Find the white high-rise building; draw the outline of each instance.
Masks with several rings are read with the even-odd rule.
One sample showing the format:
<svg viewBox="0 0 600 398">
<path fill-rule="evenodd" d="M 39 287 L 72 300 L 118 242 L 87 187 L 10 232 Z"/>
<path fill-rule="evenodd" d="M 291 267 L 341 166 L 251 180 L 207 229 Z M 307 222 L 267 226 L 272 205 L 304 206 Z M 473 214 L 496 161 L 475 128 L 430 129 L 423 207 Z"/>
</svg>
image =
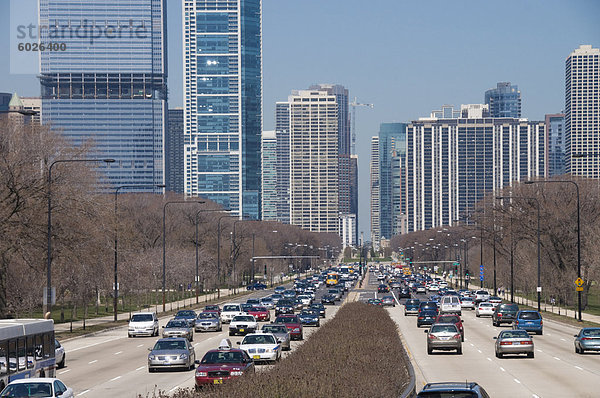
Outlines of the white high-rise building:
<svg viewBox="0 0 600 398">
<path fill-rule="evenodd" d="M 323 91 L 313 90 L 301 90 L 292 92 L 288 99 L 290 110 L 289 114 L 290 120 L 290 223 L 315 232 L 339 233 L 338 162 L 338 110 L 335 95 L 331 95 Z"/>
<path fill-rule="evenodd" d="M 600 49 L 594 48 L 590 45 L 582 45 L 567 57 L 566 62 L 565 93 L 565 168 L 567 173 L 578 176 L 592 178 L 600 178 Z"/>
<path fill-rule="evenodd" d="M 371 241 L 376 250 L 379 248 L 379 242 L 381 237 L 380 220 L 380 180 L 379 165 L 380 161 L 379 150 L 379 136 L 373 136 L 371 140 L 371 152 L 370 175 L 370 207 L 371 229 Z"/>
<path fill-rule="evenodd" d="M 340 236 L 341 234 L 343 248 L 350 246 L 355 247 L 357 242 L 356 241 L 356 229 L 357 225 L 356 220 L 356 215 L 352 214 L 340 215 Z"/>
</svg>

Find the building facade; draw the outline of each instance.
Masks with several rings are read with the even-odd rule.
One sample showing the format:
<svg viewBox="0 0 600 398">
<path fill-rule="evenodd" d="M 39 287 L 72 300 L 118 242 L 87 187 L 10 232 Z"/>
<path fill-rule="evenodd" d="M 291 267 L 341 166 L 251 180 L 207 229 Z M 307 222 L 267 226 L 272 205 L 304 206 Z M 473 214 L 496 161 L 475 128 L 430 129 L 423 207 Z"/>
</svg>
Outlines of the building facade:
<svg viewBox="0 0 600 398">
<path fill-rule="evenodd" d="M 517 85 L 513 85 L 509 82 L 498 82 L 496 88 L 487 90 L 485 93 L 485 98 L 484 103 L 489 106 L 490 116 L 496 118 L 503 118 L 507 117 L 514 118 L 521 118 L 521 93 L 519 90 Z"/>
<path fill-rule="evenodd" d="M 338 109 L 335 95 L 331 95 L 324 91 L 304 90 L 292 91 L 288 99 L 290 110 L 289 114 L 290 120 L 290 223 L 315 232 L 339 233 L 338 162 Z"/>
<path fill-rule="evenodd" d="M 461 117 L 450 119 L 424 118 L 410 123 L 407 128 L 407 201 L 408 227 L 410 231 L 429 229 L 444 225 L 452 225 L 487 194 L 510 185 L 514 182 L 546 177 L 545 123 L 513 118 L 492 118 L 488 115 L 487 106 L 476 104 L 461 107 Z"/>
<path fill-rule="evenodd" d="M 359 211 L 358 197 L 359 187 L 358 155 L 352 154 L 350 157 L 350 193 L 351 201 L 350 214 L 354 214 L 356 219 L 356 232 L 355 241 L 358 242 Z"/>
<path fill-rule="evenodd" d="M 353 214 L 348 214 L 340 216 L 340 235 L 342 239 L 342 244 L 344 249 L 347 247 L 356 247 L 357 243 L 356 237 L 357 235 L 356 226 L 357 228 L 356 220 L 356 216 Z"/>
<path fill-rule="evenodd" d="M 565 172 L 577 176 L 591 178 L 600 178 L 600 156 L 599 152 L 600 144 L 600 50 L 589 45 L 582 45 L 566 58 L 565 95 Z"/>
<path fill-rule="evenodd" d="M 241 218 L 260 219 L 262 104 L 262 38 L 261 29 L 262 5 L 260 0 L 185 0 L 183 5 L 184 29 L 184 88 L 185 194 L 191 196 L 201 196 L 217 202 Z"/>
<path fill-rule="evenodd" d="M 547 134 L 547 151 L 548 155 L 547 172 L 548 177 L 551 177 L 565 174 L 565 116 L 564 112 L 559 114 L 547 114 L 545 117 L 545 126 Z"/>
<path fill-rule="evenodd" d="M 83 2 L 79 0 L 41 0 L 39 4 L 40 42 L 60 42 L 66 45 L 66 51 L 40 51 L 42 107 L 42 123 L 50 123 L 74 145 L 92 145 L 92 156 L 106 156 L 116 159 L 115 163 L 99 166 L 112 185 L 135 184 L 156 185 L 164 182 L 164 165 L 163 146 L 166 122 L 167 99 L 166 83 L 167 75 L 166 52 L 166 6 L 164 0 L 112 0 L 109 6 L 99 7 L 97 2 Z"/>
<path fill-rule="evenodd" d="M 380 191 L 379 166 L 380 162 L 379 145 L 379 137 L 374 135 L 371 139 L 370 179 L 370 205 L 371 237 L 371 241 L 374 248 L 378 250 L 381 237 L 380 218 Z"/>
<path fill-rule="evenodd" d="M 184 113 L 183 108 L 168 109 L 168 114 L 167 131 L 165 139 L 165 182 L 167 191 L 182 194 L 184 193 Z"/>
<path fill-rule="evenodd" d="M 261 157 L 262 166 L 261 170 L 262 176 L 261 180 L 262 186 L 262 208 L 261 212 L 263 220 L 272 221 L 279 221 L 278 214 L 278 205 L 279 201 L 277 185 L 278 178 L 277 140 L 275 131 L 263 131 L 262 136 L 261 153 Z"/>
</svg>

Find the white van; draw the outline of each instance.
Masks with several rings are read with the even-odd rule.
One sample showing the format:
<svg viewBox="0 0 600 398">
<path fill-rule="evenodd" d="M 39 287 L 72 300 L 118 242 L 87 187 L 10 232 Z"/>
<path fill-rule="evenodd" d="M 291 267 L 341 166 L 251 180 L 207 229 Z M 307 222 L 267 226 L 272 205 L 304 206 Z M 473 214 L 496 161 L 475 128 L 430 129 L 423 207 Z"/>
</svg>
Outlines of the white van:
<svg viewBox="0 0 600 398">
<path fill-rule="evenodd" d="M 449 295 L 441 297 L 440 306 L 440 313 L 452 313 L 456 314 L 461 315 L 461 303 L 459 297 L 455 295 Z"/>
<path fill-rule="evenodd" d="M 223 306 L 223 309 L 221 313 L 221 319 L 222 323 L 230 323 L 232 319 L 236 316 L 241 315 L 245 315 L 245 312 L 242 311 L 240 304 L 236 303 L 228 303 Z"/>
<path fill-rule="evenodd" d="M 153 312 L 142 312 L 138 313 L 134 313 L 131 317 L 129 322 L 128 331 L 128 337 L 143 335 L 150 336 L 158 336 L 159 331 L 157 315 Z"/>
</svg>

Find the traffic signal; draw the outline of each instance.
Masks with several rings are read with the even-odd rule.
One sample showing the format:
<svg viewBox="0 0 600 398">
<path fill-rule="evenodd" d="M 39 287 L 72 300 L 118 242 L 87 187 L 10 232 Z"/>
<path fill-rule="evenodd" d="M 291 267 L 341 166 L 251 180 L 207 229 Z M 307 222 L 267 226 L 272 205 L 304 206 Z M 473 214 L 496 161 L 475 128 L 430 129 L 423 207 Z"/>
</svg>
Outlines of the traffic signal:
<svg viewBox="0 0 600 398">
<path fill-rule="evenodd" d="M 465 276 L 469 276 L 469 271 L 467 268 L 465 271 Z"/>
</svg>

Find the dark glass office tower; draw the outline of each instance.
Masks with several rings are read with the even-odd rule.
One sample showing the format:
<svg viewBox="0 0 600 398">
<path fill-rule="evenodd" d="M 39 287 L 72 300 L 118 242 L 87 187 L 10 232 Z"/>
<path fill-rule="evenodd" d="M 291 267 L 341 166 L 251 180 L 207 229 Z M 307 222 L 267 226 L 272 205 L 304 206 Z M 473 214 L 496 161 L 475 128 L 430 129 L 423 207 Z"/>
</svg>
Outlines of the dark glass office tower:
<svg viewBox="0 0 600 398">
<path fill-rule="evenodd" d="M 184 85 L 185 191 L 186 195 L 206 197 L 220 204 L 237 215 L 253 219 L 260 219 L 262 103 L 261 18 L 261 0 L 185 0 L 183 5 L 184 21 Z"/>
<path fill-rule="evenodd" d="M 521 118 L 521 94 L 517 85 L 513 85 L 509 82 L 500 82 L 495 89 L 490 89 L 485 92 L 485 104 L 489 105 L 490 116 L 496 118 L 504 117 L 517 118 Z"/>
<path fill-rule="evenodd" d="M 184 192 L 183 186 L 184 174 L 184 154 L 183 125 L 184 113 L 182 108 L 168 109 L 168 125 L 165 140 L 165 175 L 166 191 L 173 192 L 180 194 Z"/>
<path fill-rule="evenodd" d="M 113 157 L 117 162 L 103 168 L 108 181 L 114 185 L 133 184 L 162 184 L 164 177 L 163 143 L 166 120 L 166 7 L 163 0 L 100 0 L 92 1 L 70 0 L 39 0 L 39 9 L 41 32 L 40 42 L 65 43 L 65 51 L 44 51 L 40 53 L 41 60 L 42 122 L 51 124 L 75 145 L 89 144 L 93 145 L 93 155 Z"/>
</svg>

